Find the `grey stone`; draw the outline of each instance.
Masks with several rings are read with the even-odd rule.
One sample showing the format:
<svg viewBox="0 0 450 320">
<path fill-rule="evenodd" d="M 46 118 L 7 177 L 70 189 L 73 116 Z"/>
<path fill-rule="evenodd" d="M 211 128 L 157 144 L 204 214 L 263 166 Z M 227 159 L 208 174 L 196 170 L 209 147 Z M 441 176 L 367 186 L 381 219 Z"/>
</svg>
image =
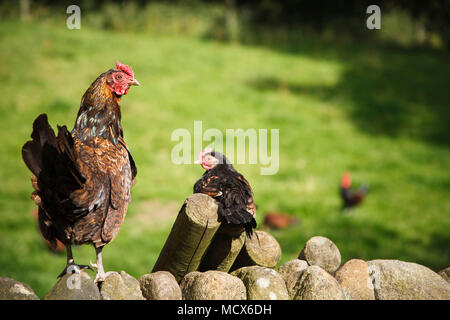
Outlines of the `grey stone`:
<svg viewBox="0 0 450 320">
<path fill-rule="evenodd" d="M 97 287 L 94 282 L 91 278 L 84 270 L 79 273 L 71 274 L 67 274 L 63 276 L 47 294 L 44 299 L 47 300 L 100 300 L 100 293 Z"/>
<path fill-rule="evenodd" d="M 325 237 L 320 236 L 316 236 L 311 238 L 306 242 L 305 246 L 299 255 L 299 259 L 307 261 L 309 265 L 316 265 L 320 267 L 331 274 L 332 274 L 339 268 L 341 261 L 341 256 L 339 250 L 335 244 L 329 239 Z"/>
<path fill-rule="evenodd" d="M 0 277 L 0 300 L 39 300 L 39 299 L 33 290 L 30 286 L 22 282 L 17 281 L 11 278 L 4 277 Z"/>
<path fill-rule="evenodd" d="M 112 272 L 107 276 L 105 280 L 101 285 L 101 289 L 100 293 L 103 300 L 146 300 L 142 294 L 139 281 L 134 278 L 128 274 L 124 271 L 119 272 L 121 273 Z"/>
<path fill-rule="evenodd" d="M 248 300 L 288 300 L 289 296 L 285 282 L 279 273 L 272 269 L 259 266 L 250 266 L 248 267 L 243 267 L 232 272 L 231 274 L 241 279 L 246 287 Z"/>
<path fill-rule="evenodd" d="M 363 260 L 357 259 L 352 259 L 347 262 L 340 268 L 335 272 L 335 277 L 338 282 L 343 290 L 347 298 L 353 300 L 375 300 L 374 291 L 372 282 L 369 276 L 369 272 L 367 263 Z"/>
<path fill-rule="evenodd" d="M 187 274 L 180 283 L 181 291 L 182 289 L 183 300 L 246 300 L 246 289 L 242 281 L 237 277 L 221 271 L 209 270 L 211 271 L 201 272 L 195 271 Z"/>
<path fill-rule="evenodd" d="M 344 293 L 336 279 L 324 270 L 318 266 L 309 266 L 303 273 L 301 277 L 292 290 L 292 300 L 346 300 Z"/>
<path fill-rule="evenodd" d="M 150 274 L 146 274 L 140 277 L 139 281 L 141 288 L 142 293 L 144 297 L 148 300 L 181 300 L 182 296 L 181 289 L 177 282 L 175 278 L 170 272 L 164 271 L 158 271 Z"/>
<path fill-rule="evenodd" d="M 282 265 L 278 270 L 279 273 L 282 277 L 286 284 L 287 289 L 291 300 L 293 295 L 293 290 L 298 281 L 300 280 L 301 276 L 308 266 L 308 264 L 305 260 L 296 259 L 289 261 Z"/>
<path fill-rule="evenodd" d="M 375 291 L 375 298 L 381 300 L 446 300 L 450 299 L 450 284 L 438 274 L 426 267 L 415 263 L 399 261 L 400 260 L 373 260 L 367 262 L 369 267 L 369 272 Z"/>
<path fill-rule="evenodd" d="M 438 272 L 438 274 L 442 277 L 448 282 L 450 282 L 450 267 L 448 267 Z"/>
</svg>

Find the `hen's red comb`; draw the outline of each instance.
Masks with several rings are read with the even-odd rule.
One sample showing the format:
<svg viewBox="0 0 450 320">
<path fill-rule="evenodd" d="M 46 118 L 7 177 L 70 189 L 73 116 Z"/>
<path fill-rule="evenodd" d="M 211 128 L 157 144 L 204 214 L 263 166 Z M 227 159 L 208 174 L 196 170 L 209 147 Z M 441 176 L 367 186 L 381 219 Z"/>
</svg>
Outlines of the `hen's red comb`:
<svg viewBox="0 0 450 320">
<path fill-rule="evenodd" d="M 116 64 L 117 68 L 122 71 L 129 75 L 130 76 L 134 78 L 134 73 L 130 66 L 122 64 L 121 63 L 117 61 Z"/>
</svg>

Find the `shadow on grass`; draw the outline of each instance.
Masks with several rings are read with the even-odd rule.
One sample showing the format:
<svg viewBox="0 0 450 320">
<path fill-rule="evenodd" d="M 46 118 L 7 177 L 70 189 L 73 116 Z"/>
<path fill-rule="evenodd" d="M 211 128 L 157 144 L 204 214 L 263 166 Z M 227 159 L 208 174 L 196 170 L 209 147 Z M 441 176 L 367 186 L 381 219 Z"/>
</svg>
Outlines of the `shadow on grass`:
<svg viewBox="0 0 450 320">
<path fill-rule="evenodd" d="M 330 219 L 321 221 L 320 225 L 316 225 L 314 231 L 308 230 L 301 227 L 293 227 L 289 229 L 271 231 L 277 239 L 283 249 L 284 254 L 291 258 L 297 257 L 307 240 L 312 236 L 319 235 L 327 237 L 333 241 L 339 249 L 342 256 L 343 263 L 351 259 L 361 259 L 366 261 L 378 259 L 391 259 L 417 263 L 428 267 L 436 272 L 448 266 L 450 259 L 448 248 L 449 240 L 447 236 L 439 233 L 434 233 L 430 235 L 429 242 L 425 239 L 411 238 L 405 237 L 391 225 L 372 222 L 368 223 L 355 219 L 350 216 L 345 217 L 338 215 L 330 217 Z M 292 241 L 292 239 L 297 239 L 297 241 Z M 436 257 L 431 260 L 430 257 Z"/>
<path fill-rule="evenodd" d="M 435 144 L 449 146 L 450 142 L 450 113 L 447 106 L 450 101 L 450 91 L 447 86 L 450 81 L 450 68 L 448 62 L 449 57 L 442 53 L 426 52 L 419 50 L 407 52 L 393 48 L 369 48 L 339 52 L 330 48 L 330 52 L 317 55 L 313 49 L 309 48 L 305 50 L 291 50 L 287 53 L 310 56 L 316 59 L 336 59 L 345 66 L 337 85 L 330 86 L 311 85 L 299 82 L 286 81 L 276 77 L 270 77 L 249 79 L 247 85 L 259 91 L 268 91 L 275 90 L 286 91 L 298 95 L 310 95 L 324 101 L 328 101 L 337 106 L 344 108 L 357 128 L 368 134 L 375 135 L 385 135 L 391 137 L 407 136 L 413 139 L 420 139 Z"/>
</svg>

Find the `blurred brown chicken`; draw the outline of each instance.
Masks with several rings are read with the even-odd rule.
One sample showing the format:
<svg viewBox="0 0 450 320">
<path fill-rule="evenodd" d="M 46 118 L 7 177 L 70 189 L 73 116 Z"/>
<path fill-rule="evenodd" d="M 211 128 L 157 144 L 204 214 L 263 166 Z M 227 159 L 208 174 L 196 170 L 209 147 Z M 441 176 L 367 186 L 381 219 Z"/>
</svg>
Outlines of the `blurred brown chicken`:
<svg viewBox="0 0 450 320">
<path fill-rule="evenodd" d="M 262 226 L 263 231 L 264 230 L 271 229 L 283 229 L 288 227 L 292 225 L 296 225 L 299 224 L 299 220 L 296 218 L 284 213 L 272 212 L 268 212 L 265 216 Z"/>
<path fill-rule="evenodd" d="M 58 240 L 66 246 L 67 264 L 59 276 L 77 269 L 84 269 L 90 266 L 74 264 L 71 245 L 93 244 L 97 255 L 97 263 L 93 266 L 97 268 L 95 283 L 104 281 L 106 275 L 103 268 L 102 257 L 102 248 L 115 238 L 125 217 L 131 197 L 130 191 L 137 172 L 135 164 L 124 140 L 121 122 L 121 111 L 120 104 L 122 96 L 127 94 L 131 85 L 139 85 L 130 67 L 117 62 L 116 69 L 111 69 L 103 73 L 92 83 L 83 96 L 73 130 L 69 132 L 65 126 L 58 126 L 57 136 L 50 126 L 46 114 L 39 115 L 33 123 L 32 139 L 24 144 L 22 151 L 23 160 L 32 173 L 31 180 L 34 191 L 31 196 L 38 207 L 39 228 L 44 238 L 56 248 Z"/>
</svg>

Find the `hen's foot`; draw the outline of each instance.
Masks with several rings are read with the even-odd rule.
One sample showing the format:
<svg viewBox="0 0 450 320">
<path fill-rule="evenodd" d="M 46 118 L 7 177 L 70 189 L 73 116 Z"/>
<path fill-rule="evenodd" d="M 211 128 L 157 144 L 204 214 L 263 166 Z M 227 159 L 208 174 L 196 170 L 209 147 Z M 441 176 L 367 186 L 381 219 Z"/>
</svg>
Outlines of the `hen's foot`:
<svg viewBox="0 0 450 320">
<path fill-rule="evenodd" d="M 95 278 L 94 281 L 95 284 L 99 285 L 103 282 L 104 282 L 107 277 L 111 274 L 115 272 L 114 271 L 110 271 L 105 273 L 106 272 L 98 272 L 98 270 Z"/>
</svg>

